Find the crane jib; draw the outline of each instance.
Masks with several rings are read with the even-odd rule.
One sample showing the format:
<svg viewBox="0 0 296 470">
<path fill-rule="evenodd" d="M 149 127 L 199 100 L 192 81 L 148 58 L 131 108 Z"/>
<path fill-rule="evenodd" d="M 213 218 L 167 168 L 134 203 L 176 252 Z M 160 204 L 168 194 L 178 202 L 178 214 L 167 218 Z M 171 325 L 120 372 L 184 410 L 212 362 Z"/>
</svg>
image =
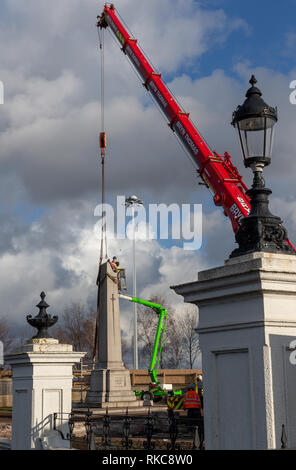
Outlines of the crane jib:
<svg viewBox="0 0 296 470">
<path fill-rule="evenodd" d="M 137 69 L 140 70 L 141 65 L 139 60 L 138 59 L 136 55 L 131 48 L 130 45 L 128 45 L 125 50 L 127 54 L 128 54 L 132 62 Z"/>
<path fill-rule="evenodd" d="M 240 219 L 248 214 L 250 210 L 249 200 L 244 191 L 243 184 L 240 177 L 235 176 L 232 169 L 226 164 L 221 156 L 215 157 L 210 149 L 195 127 L 189 119 L 189 114 L 184 113 L 162 80 L 161 75 L 155 72 L 155 71 L 138 46 L 135 38 L 131 37 L 120 20 L 116 15 L 114 6 L 105 5 L 104 11 L 98 26 L 102 25 L 102 18 L 105 25 L 101 27 L 109 26 L 122 47 L 122 51 L 126 54 L 140 75 L 146 88 L 151 94 L 166 117 L 171 128 L 176 134 L 194 163 L 205 183 L 214 195 L 214 201 L 216 205 L 222 206 L 226 215 L 230 218 L 234 231 L 236 231 L 238 227 Z"/>
<path fill-rule="evenodd" d="M 148 87 L 152 93 L 155 97 L 162 109 L 165 111 L 168 105 L 168 103 L 156 85 L 153 80 L 151 80 L 148 85 Z"/>
<path fill-rule="evenodd" d="M 173 125 L 173 129 L 177 132 L 180 137 L 184 139 L 184 142 L 188 149 L 193 152 L 194 156 L 198 156 L 199 151 L 193 140 L 188 133 L 182 124 L 180 120 L 177 120 Z"/>
<path fill-rule="evenodd" d="M 230 218 L 234 232 L 239 228 L 239 220 L 250 213 L 250 201 L 245 192 L 247 188 L 237 170 L 230 159 L 230 155 L 226 152 L 224 158 L 212 152 L 189 119 L 189 115 L 182 111 L 161 79 L 161 75 L 156 73 L 148 60 L 137 45 L 137 40 L 131 37 L 116 14 L 114 5 L 105 3 L 103 14 L 98 17 L 97 27 L 105 28 L 109 25 L 122 47 L 122 51 L 127 55 L 141 77 L 145 86 L 151 93 L 168 120 L 171 128 L 178 136 L 196 166 L 201 177 L 207 186 L 214 194 L 214 203 L 218 206 L 222 206 L 225 214 Z M 296 251 L 288 239 L 288 244 Z"/>
</svg>

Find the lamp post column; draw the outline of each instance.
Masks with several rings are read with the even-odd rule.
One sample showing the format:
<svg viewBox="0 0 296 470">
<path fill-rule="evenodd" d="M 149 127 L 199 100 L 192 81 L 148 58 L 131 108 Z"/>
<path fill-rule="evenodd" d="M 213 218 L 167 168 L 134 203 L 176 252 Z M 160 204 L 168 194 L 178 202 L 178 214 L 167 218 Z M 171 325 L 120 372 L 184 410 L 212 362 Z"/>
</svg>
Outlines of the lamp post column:
<svg viewBox="0 0 296 470">
<path fill-rule="evenodd" d="M 133 297 L 136 297 L 136 237 L 135 239 L 136 231 L 136 226 L 134 216 L 134 206 L 132 206 L 133 224 Z M 134 369 L 138 369 L 138 344 L 137 323 L 137 304 L 133 302 L 133 307 L 134 329 Z"/>
<path fill-rule="evenodd" d="M 133 223 L 133 297 L 136 297 L 136 234 L 135 211 L 135 206 L 139 207 L 143 206 L 143 201 L 134 195 L 126 199 L 125 203 L 126 207 L 131 208 L 131 212 Z M 134 369 L 138 369 L 138 345 L 137 322 L 137 304 L 133 302 L 133 314 L 134 332 L 133 337 L 134 335 L 133 344 L 133 361 Z"/>
</svg>

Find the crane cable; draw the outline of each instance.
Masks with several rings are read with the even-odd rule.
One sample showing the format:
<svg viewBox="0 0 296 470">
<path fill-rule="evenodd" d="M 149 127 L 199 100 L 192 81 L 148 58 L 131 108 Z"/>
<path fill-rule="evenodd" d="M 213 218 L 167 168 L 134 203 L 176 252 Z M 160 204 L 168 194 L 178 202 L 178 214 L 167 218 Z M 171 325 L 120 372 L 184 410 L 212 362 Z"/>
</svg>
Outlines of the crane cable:
<svg viewBox="0 0 296 470">
<path fill-rule="evenodd" d="M 105 258 L 108 258 L 107 249 L 107 240 L 106 219 L 106 215 L 104 206 L 105 202 L 105 159 L 106 137 L 106 133 L 104 132 L 105 122 L 105 108 L 104 110 L 105 103 L 105 99 L 104 60 L 104 30 L 98 31 L 100 43 L 99 45 L 100 51 L 100 57 L 101 65 L 100 69 L 101 73 L 101 91 L 100 95 L 101 101 L 101 128 L 100 137 L 101 159 L 101 170 L 102 192 L 101 196 L 102 202 L 102 213 L 101 244 L 100 263 L 102 263 L 103 256 L 105 255 Z M 104 252 L 104 243 L 105 245 L 105 253 Z"/>
<path fill-rule="evenodd" d="M 104 85 L 104 30 L 99 30 L 98 28 L 100 56 L 100 69 L 101 87 L 100 91 L 101 107 L 101 131 L 99 137 L 99 143 L 101 151 L 101 205 L 102 209 L 101 226 L 101 239 L 98 274 L 96 283 L 98 287 L 97 302 L 97 312 L 95 326 L 93 349 L 93 361 L 95 361 L 97 353 L 97 345 L 99 322 L 99 307 L 101 284 L 101 270 L 103 259 L 108 259 L 107 246 L 107 231 L 106 222 L 105 199 L 105 158 L 106 138 L 106 134 L 104 131 L 104 96 L 105 92 Z"/>
</svg>

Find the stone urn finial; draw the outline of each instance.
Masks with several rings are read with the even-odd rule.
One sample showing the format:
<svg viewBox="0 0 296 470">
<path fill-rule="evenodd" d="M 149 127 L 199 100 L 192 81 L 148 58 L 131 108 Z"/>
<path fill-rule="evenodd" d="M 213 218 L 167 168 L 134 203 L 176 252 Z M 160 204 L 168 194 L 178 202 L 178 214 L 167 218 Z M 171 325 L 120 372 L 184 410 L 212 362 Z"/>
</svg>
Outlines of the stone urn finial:
<svg viewBox="0 0 296 470">
<path fill-rule="evenodd" d="M 41 300 L 36 306 L 39 310 L 39 312 L 33 319 L 32 315 L 27 315 L 26 320 L 30 325 L 38 330 L 36 335 L 31 339 L 52 338 L 48 331 L 48 328 L 52 327 L 58 320 L 58 316 L 52 316 L 46 311 L 49 306 L 45 300 L 46 294 L 43 292 L 40 294 Z"/>
</svg>

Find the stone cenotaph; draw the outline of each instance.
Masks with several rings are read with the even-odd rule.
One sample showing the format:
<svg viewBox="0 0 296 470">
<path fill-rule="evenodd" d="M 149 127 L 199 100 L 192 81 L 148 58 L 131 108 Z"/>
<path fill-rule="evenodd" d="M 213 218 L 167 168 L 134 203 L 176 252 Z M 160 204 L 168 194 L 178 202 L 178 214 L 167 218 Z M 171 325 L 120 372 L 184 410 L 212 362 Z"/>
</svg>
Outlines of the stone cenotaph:
<svg viewBox="0 0 296 470">
<path fill-rule="evenodd" d="M 131 388 L 130 371 L 124 367 L 122 359 L 121 340 L 120 317 L 117 276 L 113 271 L 109 262 L 102 263 L 99 275 L 98 328 L 98 332 L 97 337 L 98 343 L 95 369 L 91 372 L 90 389 L 87 394 L 86 401 L 89 406 L 102 407 L 140 406 L 141 402 L 135 398 L 135 395 Z"/>
</svg>

